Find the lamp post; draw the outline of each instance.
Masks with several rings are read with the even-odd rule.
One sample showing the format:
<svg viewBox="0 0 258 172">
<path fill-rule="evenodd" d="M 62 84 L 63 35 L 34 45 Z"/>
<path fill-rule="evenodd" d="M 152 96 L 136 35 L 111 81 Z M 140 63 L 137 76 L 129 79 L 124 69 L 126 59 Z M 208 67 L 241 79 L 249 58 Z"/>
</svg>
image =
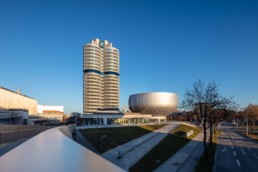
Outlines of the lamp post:
<svg viewBox="0 0 258 172">
<path fill-rule="evenodd" d="M 101 152 L 103 149 L 103 138 L 104 138 L 108 137 L 105 135 L 101 135 L 101 146 L 100 144 L 101 148 Z"/>
</svg>

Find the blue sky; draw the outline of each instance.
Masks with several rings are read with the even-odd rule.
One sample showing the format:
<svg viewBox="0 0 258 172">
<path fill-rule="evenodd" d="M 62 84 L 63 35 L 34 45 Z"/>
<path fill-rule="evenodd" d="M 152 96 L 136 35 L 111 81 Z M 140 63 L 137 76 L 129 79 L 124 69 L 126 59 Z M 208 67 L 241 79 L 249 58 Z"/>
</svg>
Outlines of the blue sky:
<svg viewBox="0 0 258 172">
<path fill-rule="evenodd" d="M 120 0 L 76 1 L 54 0 L 28 1 L 0 0 L 0 85 L 13 90 L 20 88 L 23 93 L 37 99 L 39 104 L 52 105 L 64 105 L 66 114 L 75 111 L 82 112 L 83 87 L 82 52 L 82 47 L 92 39 L 97 38 L 109 40 L 114 46 L 120 50 L 120 106 L 127 105 L 129 95 L 136 93 L 154 91 L 175 92 L 179 94 L 181 100 L 186 89 L 191 87 L 193 82 L 200 79 L 206 82 L 214 81 L 220 84 L 220 92 L 226 96 L 234 96 L 236 101 L 242 106 L 252 103 L 258 104 L 258 1 L 219 0 L 213 1 L 182 0 L 178 1 L 152 0 Z"/>
</svg>

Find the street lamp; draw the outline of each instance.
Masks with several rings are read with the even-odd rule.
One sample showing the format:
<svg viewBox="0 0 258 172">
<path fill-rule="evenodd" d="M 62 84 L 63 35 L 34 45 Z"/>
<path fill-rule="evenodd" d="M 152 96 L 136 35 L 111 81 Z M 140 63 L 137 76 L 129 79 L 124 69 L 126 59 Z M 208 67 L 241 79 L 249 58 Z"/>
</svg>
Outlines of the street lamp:
<svg viewBox="0 0 258 172">
<path fill-rule="evenodd" d="M 101 135 L 101 152 L 103 149 L 103 138 L 104 138 L 108 137 L 105 135 Z"/>
</svg>

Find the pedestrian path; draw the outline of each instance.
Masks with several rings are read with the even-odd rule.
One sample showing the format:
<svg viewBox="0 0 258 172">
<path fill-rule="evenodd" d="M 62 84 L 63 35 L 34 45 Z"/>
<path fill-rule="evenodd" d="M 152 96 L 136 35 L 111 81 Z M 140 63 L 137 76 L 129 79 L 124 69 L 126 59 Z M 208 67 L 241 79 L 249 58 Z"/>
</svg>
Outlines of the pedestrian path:
<svg viewBox="0 0 258 172">
<path fill-rule="evenodd" d="M 200 133 L 190 141 L 183 147 L 179 150 L 172 156 L 166 161 L 153 171 L 156 172 L 186 172 L 184 171 L 190 172 L 194 172 L 199 160 L 202 155 L 204 150 L 203 145 L 203 132 Z M 209 133 L 207 131 L 207 139 L 208 137 Z"/>
<path fill-rule="evenodd" d="M 175 128 L 175 127 L 179 125 L 177 124 L 172 123 L 150 133 L 131 141 L 125 144 L 119 146 L 111 150 L 110 150 L 103 154 L 103 157 L 107 159 L 122 168 L 128 171 L 130 167 L 136 163 L 138 161 L 148 152 L 160 142 L 171 130 Z M 118 158 L 120 154 L 121 158 Z"/>
</svg>

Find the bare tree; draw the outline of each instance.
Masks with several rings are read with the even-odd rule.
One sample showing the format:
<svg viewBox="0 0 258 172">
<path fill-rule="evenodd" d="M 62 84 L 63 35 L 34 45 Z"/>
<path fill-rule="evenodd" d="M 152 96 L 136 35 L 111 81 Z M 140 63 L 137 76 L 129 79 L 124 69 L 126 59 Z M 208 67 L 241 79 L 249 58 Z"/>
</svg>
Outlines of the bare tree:
<svg viewBox="0 0 258 172">
<path fill-rule="evenodd" d="M 245 111 L 244 111 L 247 116 L 248 114 L 248 121 L 252 122 L 251 123 L 250 127 L 249 128 L 249 133 L 253 133 L 253 129 L 255 124 L 258 119 L 258 105 L 249 104 L 245 109 Z"/>
<path fill-rule="evenodd" d="M 213 128 L 213 132 L 211 133 L 216 133 L 218 124 L 221 119 L 222 121 L 224 117 L 227 112 L 227 110 L 225 108 L 221 107 L 222 108 L 213 109 L 211 113 L 211 116 L 212 120 L 211 120 L 213 123 L 213 127 L 210 128 L 211 129 Z M 210 139 L 211 141 L 211 136 Z"/>
<path fill-rule="evenodd" d="M 184 98 L 182 103 L 182 107 L 186 110 L 191 110 L 196 114 L 196 118 L 198 122 L 202 126 L 204 134 L 203 142 L 205 154 L 206 157 L 208 157 L 206 141 L 207 133 L 207 129 L 210 128 L 210 137 L 211 147 L 212 145 L 213 131 L 213 127 L 216 122 L 219 118 L 215 115 L 217 115 L 217 111 L 215 110 L 221 109 L 225 109 L 232 105 L 232 98 L 227 98 L 219 94 L 218 86 L 219 85 L 214 82 L 208 82 L 205 86 L 205 83 L 200 80 L 197 80 L 193 85 L 192 89 L 187 89 L 185 93 Z"/>
</svg>

